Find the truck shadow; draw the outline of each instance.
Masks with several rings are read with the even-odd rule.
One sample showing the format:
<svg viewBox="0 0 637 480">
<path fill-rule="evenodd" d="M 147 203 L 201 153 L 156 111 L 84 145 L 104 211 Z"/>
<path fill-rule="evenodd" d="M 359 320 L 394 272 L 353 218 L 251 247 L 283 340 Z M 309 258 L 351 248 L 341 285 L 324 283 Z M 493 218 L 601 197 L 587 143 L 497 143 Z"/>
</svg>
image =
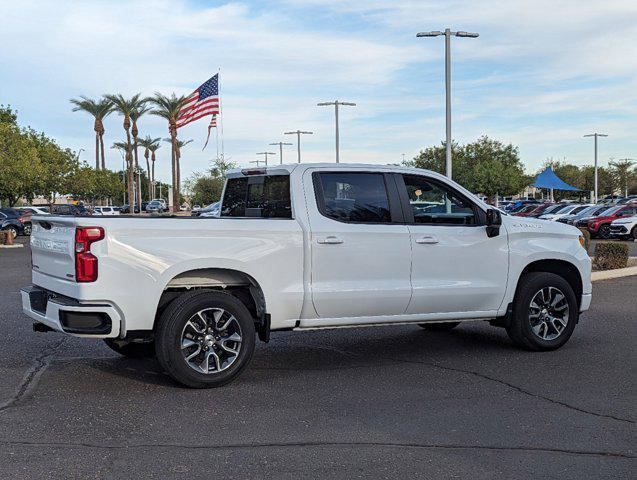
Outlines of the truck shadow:
<svg viewBox="0 0 637 480">
<path fill-rule="evenodd" d="M 257 343 L 251 363 L 233 384 L 266 382 L 275 377 L 294 377 L 311 372 L 318 376 L 323 371 L 328 375 L 334 370 L 376 368 L 402 363 L 421 363 L 426 364 L 450 361 L 458 365 L 475 366 L 477 360 L 488 356 L 494 363 L 500 358 L 510 361 L 512 352 L 528 355 L 528 352 L 521 352 L 510 343 L 503 329 L 492 328 L 482 322 L 475 324 L 461 325 L 451 332 L 430 332 L 415 326 L 398 326 L 273 333 L 270 344 Z M 90 367 L 109 375 L 114 375 L 139 382 L 171 388 L 182 388 L 167 375 L 155 359 L 129 359 L 121 357 L 91 362 Z"/>
</svg>

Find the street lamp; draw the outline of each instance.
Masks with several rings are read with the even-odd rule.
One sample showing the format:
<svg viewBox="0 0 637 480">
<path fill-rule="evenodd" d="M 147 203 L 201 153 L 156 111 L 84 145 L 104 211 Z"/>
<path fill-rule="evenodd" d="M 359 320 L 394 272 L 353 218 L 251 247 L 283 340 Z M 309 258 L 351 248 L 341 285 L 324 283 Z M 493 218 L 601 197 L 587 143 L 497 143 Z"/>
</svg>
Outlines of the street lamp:
<svg viewBox="0 0 637 480">
<path fill-rule="evenodd" d="M 293 145 L 292 143 L 280 142 L 276 142 L 274 143 L 270 143 L 271 146 L 278 145 L 280 150 L 280 164 L 283 164 L 283 145 L 290 146 L 288 145 Z"/>
<path fill-rule="evenodd" d="M 338 109 L 339 105 L 350 106 L 356 106 L 356 104 L 351 102 L 341 102 L 337 100 L 331 102 L 322 102 L 317 104 L 317 106 L 335 106 L 335 141 L 336 159 L 336 163 L 339 163 L 340 158 L 339 149 L 339 122 Z"/>
<path fill-rule="evenodd" d="M 294 134 L 297 135 L 297 147 L 298 159 L 298 163 L 301 163 L 301 146 L 300 142 L 301 138 L 301 135 L 306 134 L 312 134 L 314 133 L 310 131 L 306 131 L 296 130 L 297 131 L 284 132 L 285 136 L 286 135 Z"/>
<path fill-rule="evenodd" d="M 597 203 L 598 197 L 598 137 L 607 137 L 607 134 L 595 133 L 584 135 L 584 137 L 594 137 L 594 203 Z"/>
<path fill-rule="evenodd" d="M 416 37 L 430 37 L 445 36 L 445 82 L 446 104 L 446 177 L 452 179 L 452 164 L 451 145 L 452 141 L 451 134 L 451 78 L 450 39 L 451 36 L 471 38 L 477 38 L 480 34 L 462 31 L 454 32 L 447 28 L 444 32 L 440 31 L 433 31 L 417 33 Z"/>
<path fill-rule="evenodd" d="M 276 155 L 276 153 L 274 152 L 270 152 L 264 151 L 266 152 L 260 152 L 256 154 L 259 155 L 264 155 L 265 157 L 265 165 L 268 166 L 268 155 Z M 257 165 L 258 167 L 258 162 Z"/>
</svg>

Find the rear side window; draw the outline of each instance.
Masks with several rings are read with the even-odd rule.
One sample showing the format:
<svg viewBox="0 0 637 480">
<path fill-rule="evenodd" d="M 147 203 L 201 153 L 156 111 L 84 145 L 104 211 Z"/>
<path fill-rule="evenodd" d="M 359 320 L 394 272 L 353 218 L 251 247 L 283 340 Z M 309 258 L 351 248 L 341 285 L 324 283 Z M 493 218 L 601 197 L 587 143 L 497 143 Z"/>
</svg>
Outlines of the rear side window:
<svg viewBox="0 0 637 480">
<path fill-rule="evenodd" d="M 267 176 L 250 176 L 242 178 L 234 178 L 228 179 L 222 204 L 221 217 L 283 218 L 288 219 L 292 218 L 292 214 L 290 194 L 290 183 L 288 175 L 269 175 Z"/>
<path fill-rule="evenodd" d="M 325 172 L 315 174 L 318 181 L 314 181 L 320 210 L 323 215 L 338 221 L 358 223 L 391 223 L 389 199 L 383 173 L 355 173 Z"/>
</svg>

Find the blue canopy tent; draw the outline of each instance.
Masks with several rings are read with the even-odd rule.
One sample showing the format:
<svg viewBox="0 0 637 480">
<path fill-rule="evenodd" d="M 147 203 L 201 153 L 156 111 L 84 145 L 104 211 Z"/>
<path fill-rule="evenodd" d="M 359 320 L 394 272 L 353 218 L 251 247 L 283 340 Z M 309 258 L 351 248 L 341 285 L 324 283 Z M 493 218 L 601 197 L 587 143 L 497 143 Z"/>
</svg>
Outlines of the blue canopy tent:
<svg viewBox="0 0 637 480">
<path fill-rule="evenodd" d="M 582 190 L 572 186 L 568 184 L 559 178 L 555 173 L 549 165 L 544 171 L 537 175 L 533 184 L 531 185 L 537 188 L 545 188 L 550 190 L 551 194 L 551 200 L 553 197 L 553 190 L 582 191 Z"/>
</svg>

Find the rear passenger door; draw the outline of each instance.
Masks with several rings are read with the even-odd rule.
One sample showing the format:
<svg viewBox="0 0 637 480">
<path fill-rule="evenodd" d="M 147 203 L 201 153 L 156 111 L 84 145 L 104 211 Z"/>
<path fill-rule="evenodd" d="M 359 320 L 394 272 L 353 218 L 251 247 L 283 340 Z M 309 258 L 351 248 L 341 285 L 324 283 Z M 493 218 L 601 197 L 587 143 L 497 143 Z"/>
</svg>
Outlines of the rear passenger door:
<svg viewBox="0 0 637 480">
<path fill-rule="evenodd" d="M 408 229 L 402 222 L 402 213 L 395 183 L 390 174 L 364 171 L 338 171 L 306 171 L 304 181 L 311 232 L 310 236 L 311 254 L 311 287 L 313 304 L 319 317 L 327 318 L 404 315 L 411 296 L 410 272 L 411 264 L 411 249 Z"/>
</svg>

